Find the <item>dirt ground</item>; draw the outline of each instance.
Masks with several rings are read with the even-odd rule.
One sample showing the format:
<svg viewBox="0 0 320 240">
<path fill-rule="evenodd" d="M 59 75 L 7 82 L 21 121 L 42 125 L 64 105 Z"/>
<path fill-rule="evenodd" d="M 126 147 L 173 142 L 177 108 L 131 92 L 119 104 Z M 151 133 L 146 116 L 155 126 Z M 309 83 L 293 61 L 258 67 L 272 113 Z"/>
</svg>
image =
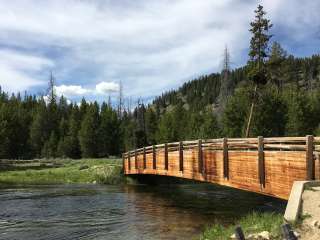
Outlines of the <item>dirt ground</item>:
<svg viewBox="0 0 320 240">
<path fill-rule="evenodd" d="M 320 187 L 314 187 L 304 190 L 302 197 L 302 215 L 301 215 L 303 220 L 302 224 L 297 231 L 300 235 L 299 239 L 304 240 L 319 240 L 320 238 Z"/>
</svg>

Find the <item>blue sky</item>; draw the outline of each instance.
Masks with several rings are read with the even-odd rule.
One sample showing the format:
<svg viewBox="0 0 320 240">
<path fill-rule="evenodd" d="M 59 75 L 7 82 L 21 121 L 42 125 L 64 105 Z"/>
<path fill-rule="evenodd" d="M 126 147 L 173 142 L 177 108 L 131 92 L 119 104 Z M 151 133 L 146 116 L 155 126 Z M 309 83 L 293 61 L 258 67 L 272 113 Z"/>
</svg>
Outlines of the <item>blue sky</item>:
<svg viewBox="0 0 320 240">
<path fill-rule="evenodd" d="M 272 29 L 273 39 L 279 42 L 291 54 L 298 56 L 307 56 L 320 53 L 320 0 L 267 0 L 263 1 L 251 0 L 140 0 L 133 1 L 125 0 L 91 0 L 9 0 L 0 0 L 0 84 L 4 90 L 9 92 L 26 91 L 33 93 L 43 93 L 46 89 L 50 71 L 54 72 L 56 79 L 56 89 L 58 94 L 62 94 L 72 101 L 79 101 L 83 96 L 89 100 L 104 100 L 110 95 L 117 96 L 119 80 L 123 83 L 125 97 L 148 99 L 158 95 L 202 74 L 220 71 L 223 51 L 226 44 L 230 50 L 232 67 L 243 65 L 247 60 L 247 54 L 250 37 L 248 29 L 258 3 L 262 3 L 274 25 Z"/>
</svg>

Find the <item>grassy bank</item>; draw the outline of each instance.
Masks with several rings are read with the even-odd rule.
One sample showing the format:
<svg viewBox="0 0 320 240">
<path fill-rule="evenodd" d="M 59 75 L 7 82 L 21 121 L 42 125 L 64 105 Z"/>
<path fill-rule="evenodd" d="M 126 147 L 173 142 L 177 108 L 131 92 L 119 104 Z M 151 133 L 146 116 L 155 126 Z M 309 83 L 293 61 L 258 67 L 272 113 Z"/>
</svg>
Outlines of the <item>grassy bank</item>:
<svg viewBox="0 0 320 240">
<path fill-rule="evenodd" d="M 5 184 L 50 184 L 73 183 L 95 183 L 116 184 L 124 182 L 125 178 L 122 173 L 122 161 L 119 159 L 88 159 L 72 160 L 56 159 L 51 161 L 50 165 L 43 164 L 33 165 L 34 164 L 26 165 L 20 165 L 18 164 L 5 169 L 0 170 L 0 183 Z"/>
<path fill-rule="evenodd" d="M 230 225 L 232 226 L 225 227 L 221 225 L 215 225 L 208 227 L 200 237 L 200 240 L 221 240 L 230 239 L 230 237 L 234 232 L 236 226 L 240 225 L 244 232 L 247 237 L 250 234 L 255 234 L 259 233 L 263 231 L 268 231 L 272 237 L 270 239 L 278 240 L 282 239 L 281 235 L 281 231 L 280 227 L 283 222 L 283 218 L 282 214 L 276 213 L 256 213 L 254 212 L 238 220 L 235 225 Z"/>
</svg>

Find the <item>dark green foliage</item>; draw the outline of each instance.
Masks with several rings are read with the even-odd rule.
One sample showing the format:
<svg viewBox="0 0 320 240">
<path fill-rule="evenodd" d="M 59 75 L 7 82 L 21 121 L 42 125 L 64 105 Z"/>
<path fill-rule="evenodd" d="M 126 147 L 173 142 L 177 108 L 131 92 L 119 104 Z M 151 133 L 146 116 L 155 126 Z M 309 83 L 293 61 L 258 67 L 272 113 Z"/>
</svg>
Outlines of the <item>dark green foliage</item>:
<svg viewBox="0 0 320 240">
<path fill-rule="evenodd" d="M 79 139 L 82 155 L 82 157 L 98 157 L 99 141 L 99 109 L 98 105 L 96 103 L 89 105 L 86 111 L 86 113 L 82 121 L 81 126 L 79 133 Z"/>
<path fill-rule="evenodd" d="M 249 53 L 250 59 L 249 63 L 252 67 L 249 75 L 256 84 L 262 84 L 262 85 L 267 83 L 265 64 L 265 60 L 268 56 L 267 52 L 268 46 L 269 41 L 272 36 L 268 32 L 272 26 L 269 20 L 264 17 L 266 13 L 263 9 L 263 6 L 259 5 L 255 11 L 256 15 L 254 21 L 250 23 L 251 27 L 249 31 L 253 34 L 250 43 L 250 49 Z"/>
</svg>

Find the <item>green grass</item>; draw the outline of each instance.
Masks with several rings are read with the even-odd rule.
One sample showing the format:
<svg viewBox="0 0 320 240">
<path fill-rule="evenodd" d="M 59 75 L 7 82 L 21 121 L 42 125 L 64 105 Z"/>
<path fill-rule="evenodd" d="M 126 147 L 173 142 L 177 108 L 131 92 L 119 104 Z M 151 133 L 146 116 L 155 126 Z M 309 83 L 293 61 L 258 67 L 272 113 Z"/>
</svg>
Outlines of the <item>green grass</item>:
<svg viewBox="0 0 320 240">
<path fill-rule="evenodd" d="M 51 184 L 74 183 L 93 183 L 116 184 L 123 183 L 126 179 L 122 173 L 122 161 L 119 159 L 83 159 L 77 160 L 65 159 L 51 160 L 54 167 L 45 166 L 37 167 L 31 166 L 20 169 L 18 165 L 15 169 L 5 170 L 0 171 L 0 183 L 5 184 Z"/>
<path fill-rule="evenodd" d="M 268 231 L 272 237 L 271 239 L 281 239 L 281 225 L 283 222 L 283 217 L 281 214 L 273 213 L 258 213 L 254 212 L 238 220 L 235 225 L 230 225 L 232 226 L 225 227 L 221 225 L 215 225 L 208 227 L 200 237 L 200 240 L 221 240 L 230 239 L 230 237 L 234 232 L 236 226 L 240 225 L 244 232 L 247 237 L 249 233 L 252 234 L 259 233 L 263 231 Z"/>
</svg>

